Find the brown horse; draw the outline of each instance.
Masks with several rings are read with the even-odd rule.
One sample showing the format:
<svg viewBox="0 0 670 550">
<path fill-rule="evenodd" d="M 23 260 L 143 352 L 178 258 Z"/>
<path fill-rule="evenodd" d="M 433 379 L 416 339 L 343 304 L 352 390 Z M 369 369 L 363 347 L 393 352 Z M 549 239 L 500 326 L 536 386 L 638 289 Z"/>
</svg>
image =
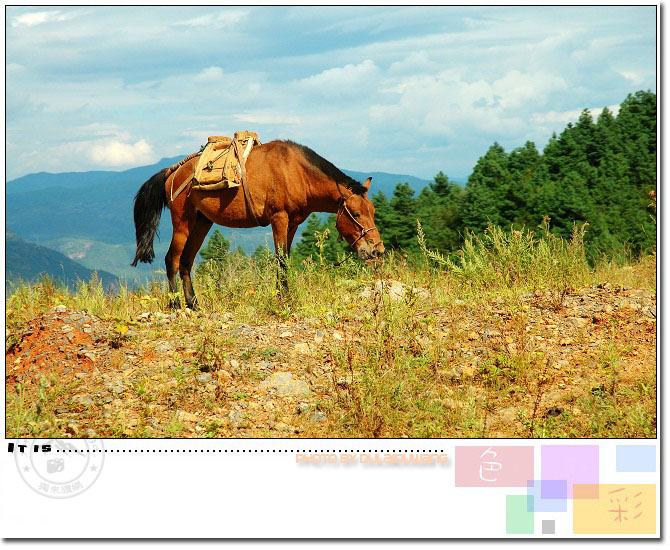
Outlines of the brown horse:
<svg viewBox="0 0 670 550">
<path fill-rule="evenodd" d="M 337 213 L 336 226 L 339 233 L 354 249 L 362 260 L 375 258 L 384 252 L 384 247 L 374 221 L 374 206 L 368 197 L 371 177 L 362 184 L 345 175 L 332 164 L 308 148 L 290 141 L 273 141 L 252 149 L 246 163 L 246 186 L 213 191 L 190 189 L 190 183 L 171 203 L 169 198 L 194 171 L 197 163 L 197 157 L 189 160 L 172 173 L 164 168 L 144 183 L 135 196 L 134 209 L 137 248 L 133 266 L 140 262 L 151 263 L 154 258 L 153 242 L 163 208 L 168 206 L 172 216 L 173 236 L 165 261 L 170 293 L 177 293 L 176 274 L 180 274 L 188 308 L 195 308 L 196 302 L 190 274 L 196 255 L 213 223 L 229 227 L 246 228 L 271 225 L 276 253 L 283 268 L 298 226 L 313 212 Z M 286 287 L 286 277 L 280 277 L 282 286 Z M 178 307 L 178 301 L 171 301 L 171 305 Z"/>
</svg>

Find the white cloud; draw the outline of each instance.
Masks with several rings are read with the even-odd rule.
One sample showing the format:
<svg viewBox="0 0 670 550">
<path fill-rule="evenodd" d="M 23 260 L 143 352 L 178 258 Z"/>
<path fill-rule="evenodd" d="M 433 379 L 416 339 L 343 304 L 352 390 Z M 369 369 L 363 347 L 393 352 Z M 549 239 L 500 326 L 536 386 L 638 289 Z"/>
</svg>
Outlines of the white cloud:
<svg viewBox="0 0 670 550">
<path fill-rule="evenodd" d="M 414 131 L 433 135 L 450 136 L 462 135 L 462 131 L 482 133 L 490 135 L 500 134 L 509 135 L 520 131 L 523 126 L 523 112 L 530 106 L 544 105 L 551 94 L 565 89 L 566 83 L 562 78 L 540 73 L 523 73 L 517 70 L 509 71 L 499 78 L 490 81 L 485 79 L 467 80 L 456 70 L 447 70 L 436 74 L 424 74 L 389 80 L 386 89 L 399 96 L 395 101 L 384 104 L 375 104 L 370 107 L 370 118 L 379 125 L 393 124 L 394 128 L 411 127 Z"/>
<path fill-rule="evenodd" d="M 201 82 L 211 82 L 223 79 L 224 72 L 222 68 L 217 66 L 211 66 L 206 68 L 196 75 L 195 74 L 194 80 Z"/>
<path fill-rule="evenodd" d="M 173 26 L 207 27 L 221 27 L 225 25 L 234 25 L 239 23 L 248 17 L 249 12 L 245 10 L 226 10 L 215 13 L 205 15 L 173 23 Z"/>
<path fill-rule="evenodd" d="M 636 86 L 640 85 L 644 82 L 644 78 L 632 71 L 619 71 L 619 74 Z"/>
<path fill-rule="evenodd" d="M 119 141 L 122 141 L 130 139 L 130 133 L 125 130 L 120 129 L 117 124 L 105 123 L 91 123 L 73 129 L 77 134 L 84 136 L 89 136 L 91 135 L 101 137 L 114 138 Z"/>
<path fill-rule="evenodd" d="M 342 67 L 339 67 L 327 69 L 315 75 L 302 79 L 299 83 L 302 88 L 306 90 L 313 91 L 329 96 L 345 95 L 361 93 L 363 90 L 375 85 L 379 75 L 379 69 L 372 60 L 368 59 L 358 64 L 348 64 Z"/>
<path fill-rule="evenodd" d="M 207 130 L 185 130 L 180 133 L 182 136 L 191 138 L 200 143 L 203 144 L 207 143 L 208 137 L 216 134 L 216 129 L 212 128 Z"/>
<path fill-rule="evenodd" d="M 567 84 L 563 78 L 548 74 L 537 73 L 533 74 L 523 73 L 518 70 L 512 70 L 501 78 L 493 82 L 492 89 L 494 95 L 500 97 L 501 105 L 503 109 L 509 108 L 513 109 L 521 107 L 531 101 L 540 102 L 545 102 L 549 93 L 567 89 Z"/>
<path fill-rule="evenodd" d="M 582 108 L 577 110 L 572 110 L 559 112 L 555 111 L 541 112 L 536 112 L 532 114 L 531 118 L 533 122 L 542 124 L 549 123 L 555 123 L 566 124 L 569 122 L 576 122 L 579 118 L 582 112 Z M 604 108 L 593 108 L 589 110 L 593 118 L 596 119 L 602 112 Z M 610 105 L 608 108 L 615 117 L 621 107 L 618 105 Z"/>
<path fill-rule="evenodd" d="M 95 163 L 106 166 L 117 166 L 146 164 L 156 160 L 156 156 L 151 145 L 145 139 L 141 139 L 133 144 L 129 143 L 125 143 L 115 140 L 103 140 L 92 144 L 89 150 L 89 157 Z"/>
<path fill-rule="evenodd" d="M 357 141 L 359 145 L 363 147 L 367 147 L 369 142 L 369 137 L 370 133 L 368 127 L 364 126 L 357 131 L 355 135 Z"/>
<path fill-rule="evenodd" d="M 301 123 L 300 117 L 276 112 L 250 112 L 248 113 L 242 113 L 234 115 L 234 120 L 241 122 L 245 122 L 253 124 L 284 125 L 296 125 Z"/>
<path fill-rule="evenodd" d="M 42 11 L 40 12 L 31 12 L 19 15 L 13 18 L 11 23 L 12 27 L 18 27 L 25 26 L 29 27 L 53 21 L 64 21 L 75 16 L 76 12 L 64 13 L 61 11 Z"/>
<path fill-rule="evenodd" d="M 389 73 L 398 75 L 409 74 L 415 74 L 418 72 L 426 72 L 439 70 L 440 65 L 432 60 L 430 58 L 426 51 L 413 51 L 408 56 L 401 60 L 393 62 L 389 68 Z"/>
<path fill-rule="evenodd" d="M 6 66 L 6 70 L 8 78 L 9 77 L 13 77 L 18 75 L 25 71 L 25 67 L 23 65 L 16 63 L 8 63 Z"/>
</svg>

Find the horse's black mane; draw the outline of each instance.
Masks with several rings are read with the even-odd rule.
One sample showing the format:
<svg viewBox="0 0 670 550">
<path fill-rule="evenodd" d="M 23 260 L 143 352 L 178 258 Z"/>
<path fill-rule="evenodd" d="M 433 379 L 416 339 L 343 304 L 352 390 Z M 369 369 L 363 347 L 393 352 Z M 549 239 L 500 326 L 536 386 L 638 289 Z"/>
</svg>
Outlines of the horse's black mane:
<svg viewBox="0 0 670 550">
<path fill-rule="evenodd" d="M 345 174 L 331 163 L 306 146 L 294 142 L 289 140 L 284 140 L 285 143 L 300 150 L 309 163 L 319 170 L 324 174 L 347 188 L 354 193 L 361 195 L 365 194 L 367 190 L 363 185 Z"/>
</svg>

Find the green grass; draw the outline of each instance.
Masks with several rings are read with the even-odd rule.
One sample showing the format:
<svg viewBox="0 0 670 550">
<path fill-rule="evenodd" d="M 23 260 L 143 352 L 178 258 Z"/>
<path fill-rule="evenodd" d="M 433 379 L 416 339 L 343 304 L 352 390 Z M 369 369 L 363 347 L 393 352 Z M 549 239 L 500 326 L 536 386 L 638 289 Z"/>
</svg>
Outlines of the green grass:
<svg viewBox="0 0 670 550">
<path fill-rule="evenodd" d="M 213 374 L 226 367 L 228 359 L 285 361 L 285 352 L 271 340 L 241 347 L 224 326 L 242 323 L 257 326 L 282 323 L 340 331 L 342 339 L 330 341 L 327 354 L 316 359 L 332 368 L 329 392 L 319 396 L 318 406 L 329 420 L 304 432 L 305 437 L 651 437 L 656 433 L 655 366 L 648 361 L 634 371 L 623 370 L 621 364 L 634 356 L 625 331 L 616 325 L 607 328 L 610 338 L 598 352 L 595 369 L 586 355 L 590 333 L 575 331 L 568 365 L 559 367 L 551 357 L 559 348 L 544 351 L 536 345 L 541 325 L 531 322 L 531 314 L 552 318 L 563 314 L 565 298 L 580 288 L 605 283 L 655 291 L 655 255 L 621 265 L 604 261 L 594 267 L 587 265 L 583 244 L 584 228 L 575 227 L 571 240 L 554 237 L 545 226 L 537 232 L 521 231 L 506 232 L 492 226 L 482 236 L 469 235 L 460 254 L 448 259 L 422 246 L 423 254 L 411 259 L 390 251 L 383 260 L 367 264 L 350 259 L 337 266 L 307 260 L 298 265 L 289 263 L 289 294 L 278 295 L 275 263 L 270 257 L 257 261 L 233 253 L 226 262 L 207 262 L 198 269 L 193 281 L 203 315 L 178 319 L 153 330 L 155 339 L 174 337 L 175 331 L 195 331 L 195 355 L 190 359 L 176 358 L 171 374 L 176 380 L 176 387 L 163 387 L 165 380 L 143 380 L 133 388 L 144 403 L 160 403 L 170 396 L 177 404 L 196 403 L 192 379 L 205 364 Z M 82 283 L 72 293 L 46 279 L 35 285 L 20 284 L 7 301 L 8 345 L 14 341 L 27 321 L 58 304 L 90 312 L 110 322 L 119 335 L 145 311 L 169 313 L 166 282 L 160 279 L 137 291 L 123 286 L 116 295 L 105 294 L 99 280 Z M 8 434 L 25 434 L 25 427 L 55 421 L 49 405 L 58 399 L 53 388 L 42 388 L 39 409 L 21 388 L 7 392 Z M 396 301 L 386 293 L 361 294 L 377 282 L 401 282 L 407 292 Z M 164 428 L 165 436 L 180 437 L 185 427 L 174 415 Z M 222 314 L 215 332 L 198 331 L 199 322 L 213 314 Z M 254 399 L 247 391 L 231 391 L 228 398 L 238 403 Z M 219 438 L 224 427 L 209 423 L 201 435 Z M 244 371 L 239 378 L 257 384 L 266 374 Z M 482 360 L 476 363 L 468 353 L 478 346 L 487 348 Z M 114 433 L 123 434 L 129 428 L 118 418 Z M 215 408 L 213 397 L 200 400 L 203 409 Z M 483 329 L 500 335 L 483 340 Z M 547 416 L 550 403 L 558 412 Z M 142 422 L 132 429 L 142 434 Z"/>
</svg>

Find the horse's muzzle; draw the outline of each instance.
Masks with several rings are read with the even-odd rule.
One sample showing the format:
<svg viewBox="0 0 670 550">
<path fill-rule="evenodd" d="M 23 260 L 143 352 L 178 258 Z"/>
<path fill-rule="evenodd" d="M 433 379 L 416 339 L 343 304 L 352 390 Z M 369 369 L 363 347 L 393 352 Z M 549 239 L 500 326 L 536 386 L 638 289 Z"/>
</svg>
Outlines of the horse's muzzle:
<svg viewBox="0 0 670 550">
<path fill-rule="evenodd" d="M 366 249 L 362 247 L 357 250 L 359 259 L 363 260 L 367 260 L 374 259 L 380 256 L 384 253 L 385 249 L 384 250 L 383 244 L 379 243 L 379 244 L 369 249 Z"/>
</svg>

